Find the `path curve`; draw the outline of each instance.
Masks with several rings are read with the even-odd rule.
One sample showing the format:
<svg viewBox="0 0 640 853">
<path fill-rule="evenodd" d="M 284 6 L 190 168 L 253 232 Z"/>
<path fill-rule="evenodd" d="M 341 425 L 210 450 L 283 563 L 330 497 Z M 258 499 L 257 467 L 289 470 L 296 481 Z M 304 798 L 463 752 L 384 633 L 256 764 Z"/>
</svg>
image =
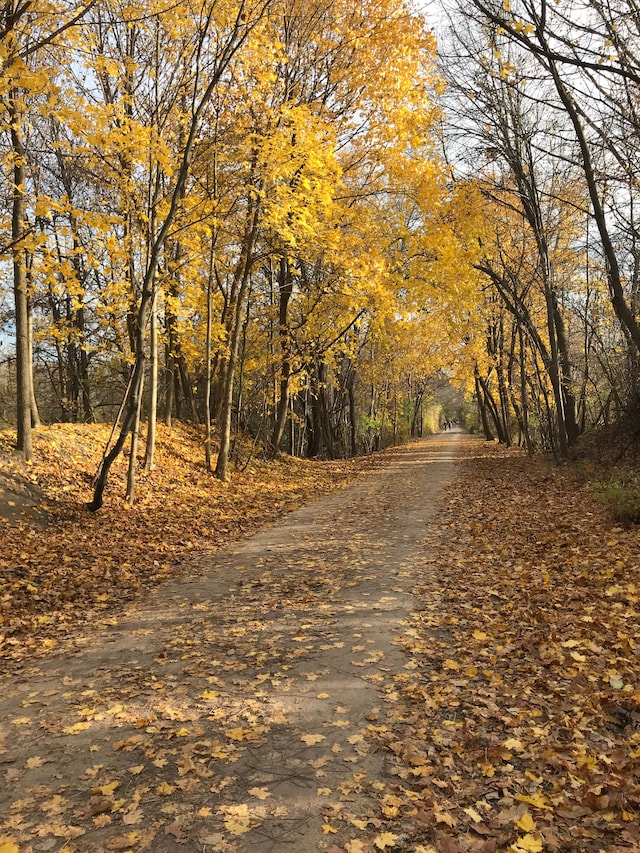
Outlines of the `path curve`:
<svg viewBox="0 0 640 853">
<path fill-rule="evenodd" d="M 426 565 L 424 543 L 427 528 L 455 470 L 459 433 L 454 431 L 390 452 L 391 462 L 362 477 L 354 486 L 315 501 L 232 548 L 199 561 L 194 579 L 161 587 L 142 604 L 137 602 L 118 623 L 78 640 L 76 653 L 45 658 L 26 675 L 5 683 L 0 698 L 0 843 L 17 843 L 19 851 L 76 851 L 80 853 L 127 850 L 277 853 L 348 849 L 358 839 L 375 836 L 378 810 L 375 794 L 388 774 L 387 759 L 373 736 L 383 729 L 387 703 L 393 701 L 394 678 L 412 663 L 397 642 L 414 604 L 411 590 Z"/>
</svg>

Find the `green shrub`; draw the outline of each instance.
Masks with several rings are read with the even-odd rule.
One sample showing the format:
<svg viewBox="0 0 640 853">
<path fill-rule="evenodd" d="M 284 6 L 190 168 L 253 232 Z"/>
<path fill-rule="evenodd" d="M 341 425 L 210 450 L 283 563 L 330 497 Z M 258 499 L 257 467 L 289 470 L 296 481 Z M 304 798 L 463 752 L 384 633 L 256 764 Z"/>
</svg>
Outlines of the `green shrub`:
<svg viewBox="0 0 640 853">
<path fill-rule="evenodd" d="M 640 485 L 635 479 L 622 477 L 605 482 L 595 483 L 595 492 L 597 500 L 608 509 L 615 521 L 626 526 L 640 522 Z"/>
</svg>

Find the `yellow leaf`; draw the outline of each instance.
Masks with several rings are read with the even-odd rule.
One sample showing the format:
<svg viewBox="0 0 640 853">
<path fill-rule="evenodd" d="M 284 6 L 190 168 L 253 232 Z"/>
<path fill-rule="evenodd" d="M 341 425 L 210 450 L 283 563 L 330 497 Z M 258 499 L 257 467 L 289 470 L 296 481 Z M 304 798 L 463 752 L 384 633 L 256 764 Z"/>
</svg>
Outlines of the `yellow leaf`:
<svg viewBox="0 0 640 853">
<path fill-rule="evenodd" d="M 483 641 L 487 639 L 488 639 L 488 635 L 484 632 L 476 629 L 473 633 L 473 637 L 478 640 Z"/>
<path fill-rule="evenodd" d="M 179 737 L 183 737 L 188 736 L 189 732 L 189 730 L 188 729 L 183 727 L 178 730 L 177 729 L 176 736 Z"/>
<path fill-rule="evenodd" d="M 483 819 L 481 815 L 477 811 L 471 807 L 465 808 L 463 810 L 475 823 L 481 823 Z"/>
<path fill-rule="evenodd" d="M 110 783 L 91 789 L 92 794 L 101 795 L 107 797 L 112 796 L 115 791 L 120 785 L 120 781 L 115 781 Z"/>
<path fill-rule="evenodd" d="M 211 690 L 207 690 L 202 693 L 200 698 L 207 700 L 213 700 L 219 697 L 219 692 Z"/>
<path fill-rule="evenodd" d="M 524 744 L 519 739 L 513 738 L 509 738 L 503 742 L 503 746 L 508 749 L 520 752 L 524 750 Z"/>
<path fill-rule="evenodd" d="M 133 766 L 129 768 L 129 772 L 134 775 L 139 775 L 144 769 L 145 765 L 142 764 L 140 765 Z"/>
<path fill-rule="evenodd" d="M 539 853 L 543 850 L 542 841 L 530 834 L 527 835 L 520 838 L 509 848 L 510 853 Z"/>
<path fill-rule="evenodd" d="M 326 693 L 321 693 L 317 694 L 317 696 L 318 699 L 325 699 L 330 698 L 330 694 Z"/>
<path fill-rule="evenodd" d="M 358 840 L 353 840 L 345 844 L 345 850 L 349 853 L 364 853 L 365 849 L 362 842 Z"/>
<path fill-rule="evenodd" d="M 69 726 L 63 728 L 63 733 L 66 734 L 73 735 L 87 729 L 91 725 L 91 721 L 82 721 Z"/>
<path fill-rule="evenodd" d="M 169 784 L 165 781 L 157 786 L 155 790 L 159 794 L 164 796 L 168 796 L 175 791 L 175 787 Z"/>
<path fill-rule="evenodd" d="M 552 810 L 552 808 L 544 794 L 539 793 L 532 796 L 530 796 L 519 794 L 514 795 L 516 800 L 530 804 L 537 808 Z"/>
<path fill-rule="evenodd" d="M 18 845 L 12 842 L 2 842 L 0 845 L 0 853 L 19 853 L 19 849 Z"/>
<path fill-rule="evenodd" d="M 254 787 L 255 788 L 249 789 L 248 793 L 252 796 L 257 798 L 263 800 L 271 796 L 271 792 L 266 788 Z"/>
<path fill-rule="evenodd" d="M 44 762 L 39 756 L 35 756 L 28 759 L 25 766 L 29 769 L 39 768 Z"/>
<path fill-rule="evenodd" d="M 320 796 L 327 796 L 331 795 L 332 791 L 331 788 L 322 787 L 317 789 L 317 795 Z"/>
<path fill-rule="evenodd" d="M 249 831 L 250 827 L 250 818 L 248 806 L 245 803 L 237 806 L 228 806 L 224 808 L 225 815 L 224 824 L 227 830 L 234 835 L 241 835 Z"/>
<path fill-rule="evenodd" d="M 535 822 L 531 816 L 527 811 L 516 823 L 516 826 L 520 829 L 528 833 L 529 833 L 536 828 Z"/>
<path fill-rule="evenodd" d="M 334 834 L 338 832 L 338 829 L 327 823 L 326 823 L 322 825 L 322 829 L 324 834 Z"/>
<path fill-rule="evenodd" d="M 301 736 L 301 740 L 306 744 L 310 746 L 319 743 L 325 739 L 326 739 L 324 735 L 318 734 L 309 734 Z"/>
<path fill-rule="evenodd" d="M 225 732 L 226 736 L 230 739 L 239 742 L 247 740 L 255 740 L 256 738 L 254 732 L 250 729 L 239 727 Z"/>
<path fill-rule="evenodd" d="M 383 850 L 389 847 L 395 846 L 399 836 L 389 832 L 385 832 L 380 834 L 375 838 L 373 843 L 378 849 Z"/>
<path fill-rule="evenodd" d="M 456 824 L 456 819 L 448 812 L 434 809 L 434 815 L 437 823 L 444 823 L 453 828 Z"/>
</svg>

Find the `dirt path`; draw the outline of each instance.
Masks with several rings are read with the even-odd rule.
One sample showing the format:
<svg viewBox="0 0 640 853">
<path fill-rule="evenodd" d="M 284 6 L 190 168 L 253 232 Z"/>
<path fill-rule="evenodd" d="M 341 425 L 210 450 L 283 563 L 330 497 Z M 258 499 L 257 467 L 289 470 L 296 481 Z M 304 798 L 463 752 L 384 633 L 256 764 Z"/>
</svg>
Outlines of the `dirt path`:
<svg viewBox="0 0 640 853">
<path fill-rule="evenodd" d="M 130 850 L 275 853 L 333 850 L 362 851 L 384 849 L 377 834 L 379 807 L 375 795 L 386 779 L 385 753 L 375 746 L 399 673 L 413 665 L 396 641 L 413 605 L 411 591 L 424 565 L 423 539 L 442 490 L 453 475 L 458 435 L 452 432 L 394 452 L 390 465 L 367 475 L 354 487 L 317 501 L 230 550 L 199 561 L 193 581 L 163 587 L 116 624 L 77 640 L 75 653 L 50 657 L 0 686 L 0 851 L 92 851 Z"/>
</svg>

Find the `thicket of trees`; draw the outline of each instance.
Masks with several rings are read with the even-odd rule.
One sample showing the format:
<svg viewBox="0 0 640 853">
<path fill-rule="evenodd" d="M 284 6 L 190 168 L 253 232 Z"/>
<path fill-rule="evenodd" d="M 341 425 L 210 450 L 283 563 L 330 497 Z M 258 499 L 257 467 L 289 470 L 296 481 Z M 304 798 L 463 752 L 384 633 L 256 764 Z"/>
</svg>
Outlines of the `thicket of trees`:
<svg viewBox="0 0 640 853">
<path fill-rule="evenodd" d="M 562 5 L 530 0 L 460 0 L 450 11 L 453 31 L 442 39 L 440 69 L 434 35 L 408 0 L 207 0 L 184 2 L 94 0 L 81 6 L 64 0 L 7 0 L 0 9 L 1 284 L 0 311 L 16 350 L 9 353 L 16 401 L 18 448 L 29 458 L 39 405 L 48 419 L 118 421 L 97 482 L 93 506 L 99 508 L 110 465 L 129 439 L 133 442 L 128 498 L 133 499 L 137 440 L 141 418 L 146 421 L 145 465 L 152 468 L 156 417 L 202 423 L 207 466 L 226 479 L 234 430 L 246 431 L 271 450 L 336 458 L 420 432 L 434 388 L 445 377 L 473 395 L 486 436 L 551 450 L 563 458 L 585 428 L 637 410 L 639 248 L 637 206 L 639 11 L 628 1 L 569 0 Z"/>
<path fill-rule="evenodd" d="M 7 2 L 2 10 L 2 143 L 5 271 L 11 263 L 15 307 L 7 319 L 15 324 L 18 446 L 29 457 L 31 429 L 38 421 L 31 355 L 35 352 L 40 394 L 49 413 L 64 420 L 114 418 L 114 388 L 123 395 L 118 428 L 104 462 L 94 503 L 99 506 L 109 466 L 144 416 L 148 421 L 146 465 L 153 465 L 154 418 L 185 418 L 205 424 L 207 463 L 226 478 L 234 422 L 274 448 L 312 455 L 348 454 L 408 425 L 418 432 L 430 373 L 448 360 L 437 354 L 447 342 L 435 335 L 447 265 L 459 250 L 456 192 L 447 187 L 433 147 L 436 42 L 423 21 L 401 0 L 302 2 L 295 0 L 217 0 L 213 2 L 90 2 L 85 6 L 54 0 L 37 4 Z M 219 453 L 211 459 L 212 423 L 217 429 Z"/>
<path fill-rule="evenodd" d="M 449 88 L 450 120 L 448 137 L 463 174 L 473 175 L 484 198 L 483 256 L 474 263 L 485 283 L 485 340 L 476 367 L 476 389 L 485 432 L 509 443 L 516 436 L 531 449 L 538 444 L 565 458 L 581 432 L 592 425 L 624 421 L 628 430 L 636 435 L 639 427 L 638 300 L 640 273 L 637 160 L 640 153 L 638 118 L 640 68 L 636 45 L 640 28 L 640 9 L 628 0 L 567 0 L 560 4 L 543 0 L 462 0 L 450 9 L 451 29 L 444 66 Z"/>
</svg>

